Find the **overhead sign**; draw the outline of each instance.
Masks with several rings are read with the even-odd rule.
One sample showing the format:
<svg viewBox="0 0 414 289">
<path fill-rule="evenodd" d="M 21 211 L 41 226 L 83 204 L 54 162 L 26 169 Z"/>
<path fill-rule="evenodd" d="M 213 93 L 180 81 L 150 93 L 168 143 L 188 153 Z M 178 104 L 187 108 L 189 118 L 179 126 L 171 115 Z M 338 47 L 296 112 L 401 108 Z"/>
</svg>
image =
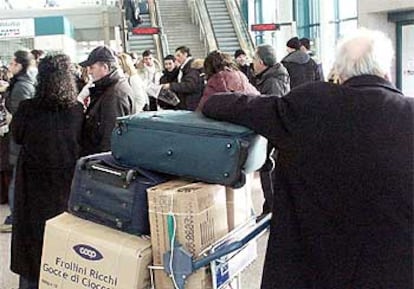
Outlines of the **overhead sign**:
<svg viewBox="0 0 414 289">
<path fill-rule="evenodd" d="M 251 30 L 254 31 L 271 31 L 280 30 L 280 25 L 274 23 L 270 23 L 268 24 L 252 24 L 251 26 Z"/>
<path fill-rule="evenodd" d="M 143 35 L 147 35 L 158 34 L 160 32 L 160 28 L 156 27 L 140 27 L 136 28 L 133 28 L 132 31 L 133 34 Z"/>
<path fill-rule="evenodd" d="M 23 38 L 34 37 L 35 35 L 35 26 L 33 17 L 28 19 L 4 19 L 0 20 L 0 39 L 9 38 Z"/>
</svg>

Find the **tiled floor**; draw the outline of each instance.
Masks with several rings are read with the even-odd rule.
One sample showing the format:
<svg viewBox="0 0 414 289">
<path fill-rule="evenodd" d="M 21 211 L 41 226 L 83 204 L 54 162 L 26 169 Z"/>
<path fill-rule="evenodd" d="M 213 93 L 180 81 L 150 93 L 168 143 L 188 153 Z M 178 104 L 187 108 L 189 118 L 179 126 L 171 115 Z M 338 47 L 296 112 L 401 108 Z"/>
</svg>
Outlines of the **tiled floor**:
<svg viewBox="0 0 414 289">
<path fill-rule="evenodd" d="M 18 275 L 11 272 L 9 268 L 10 260 L 10 247 L 11 233 L 0 233 L 0 289 L 18 289 Z M 268 236 L 267 232 L 258 239 L 258 259 L 246 269 L 241 278 L 242 289 L 260 289 L 261 275 Z M 253 193 L 252 197 L 255 208 L 259 213 L 263 199 L 259 181 L 256 177 L 254 184 Z M 4 218 L 9 214 L 9 210 L 7 205 L 0 205 L 0 222 L 3 222 Z"/>
</svg>

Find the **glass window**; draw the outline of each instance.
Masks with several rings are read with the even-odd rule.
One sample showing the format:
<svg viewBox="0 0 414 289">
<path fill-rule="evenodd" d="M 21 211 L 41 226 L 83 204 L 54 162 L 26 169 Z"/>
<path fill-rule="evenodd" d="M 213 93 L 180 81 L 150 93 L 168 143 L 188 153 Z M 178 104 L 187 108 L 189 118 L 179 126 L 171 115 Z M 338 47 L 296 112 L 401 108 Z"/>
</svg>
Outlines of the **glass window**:
<svg viewBox="0 0 414 289">
<path fill-rule="evenodd" d="M 336 39 L 337 39 L 357 28 L 357 0 L 334 0 L 334 15 L 335 17 L 332 22 L 336 24 Z"/>
<path fill-rule="evenodd" d="M 298 37 L 306 37 L 311 39 L 315 39 L 319 36 L 320 16 L 320 0 L 294 0 L 293 4 L 294 10 L 295 20 L 297 24 L 297 29 Z"/>
<path fill-rule="evenodd" d="M 341 19 L 352 18 L 357 16 L 357 1 L 355 0 L 339 0 L 339 6 L 338 4 L 339 10 L 339 18 Z"/>
</svg>

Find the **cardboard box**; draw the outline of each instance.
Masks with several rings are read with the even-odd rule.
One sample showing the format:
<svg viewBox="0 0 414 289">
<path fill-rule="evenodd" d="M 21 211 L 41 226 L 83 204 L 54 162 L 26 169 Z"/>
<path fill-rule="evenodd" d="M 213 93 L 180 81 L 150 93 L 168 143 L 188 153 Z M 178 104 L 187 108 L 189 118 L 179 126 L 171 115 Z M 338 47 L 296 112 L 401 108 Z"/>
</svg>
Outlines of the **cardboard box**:
<svg viewBox="0 0 414 289">
<path fill-rule="evenodd" d="M 174 216 L 176 227 L 176 241 L 185 247 L 189 253 L 196 257 L 206 248 L 212 244 L 217 240 L 227 234 L 228 230 L 227 217 L 225 188 L 223 186 L 203 183 L 192 183 L 182 186 L 175 181 L 175 183 L 168 182 L 148 189 L 149 215 L 154 265 L 162 265 L 163 254 L 170 250 L 170 242 L 168 220 Z M 173 231 L 170 224 L 170 233 Z"/>
<path fill-rule="evenodd" d="M 244 224 L 250 219 L 252 218 L 253 213 L 252 192 L 254 173 L 246 174 L 246 183 L 243 187 L 238 189 L 234 189 L 230 187 L 226 187 L 226 197 L 227 215 L 229 231 L 231 231 L 235 228 Z"/>
<path fill-rule="evenodd" d="M 39 287 L 39 289 L 71 289 L 88 288 L 111 289 L 145 289 L 150 288 L 150 280 L 148 266 L 152 263 L 151 244 L 149 240 L 125 233 L 75 217 L 66 212 L 56 217 L 47 221 L 45 230 Z"/>
</svg>

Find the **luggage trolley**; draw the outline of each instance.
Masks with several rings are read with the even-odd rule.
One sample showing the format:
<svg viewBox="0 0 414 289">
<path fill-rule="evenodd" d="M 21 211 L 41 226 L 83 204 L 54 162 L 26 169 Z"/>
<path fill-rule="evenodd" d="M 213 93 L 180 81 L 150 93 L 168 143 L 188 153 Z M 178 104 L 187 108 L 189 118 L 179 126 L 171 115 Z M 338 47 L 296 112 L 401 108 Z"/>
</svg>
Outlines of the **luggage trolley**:
<svg viewBox="0 0 414 289">
<path fill-rule="evenodd" d="M 168 220 L 170 243 L 174 245 L 172 250 L 164 254 L 163 259 L 164 266 L 149 266 L 151 277 L 151 288 L 155 289 L 153 270 L 164 270 L 171 278 L 176 289 L 184 289 L 186 280 L 191 274 L 205 266 L 210 265 L 213 289 L 221 289 L 237 278 L 238 285 L 238 289 L 240 289 L 240 278 L 239 274 L 255 259 L 256 243 L 251 242 L 264 233 L 270 224 L 271 214 L 268 214 L 257 223 L 253 220 L 234 230 L 205 250 L 198 258 L 194 258 L 182 245 L 175 241 L 173 220 Z"/>
</svg>

